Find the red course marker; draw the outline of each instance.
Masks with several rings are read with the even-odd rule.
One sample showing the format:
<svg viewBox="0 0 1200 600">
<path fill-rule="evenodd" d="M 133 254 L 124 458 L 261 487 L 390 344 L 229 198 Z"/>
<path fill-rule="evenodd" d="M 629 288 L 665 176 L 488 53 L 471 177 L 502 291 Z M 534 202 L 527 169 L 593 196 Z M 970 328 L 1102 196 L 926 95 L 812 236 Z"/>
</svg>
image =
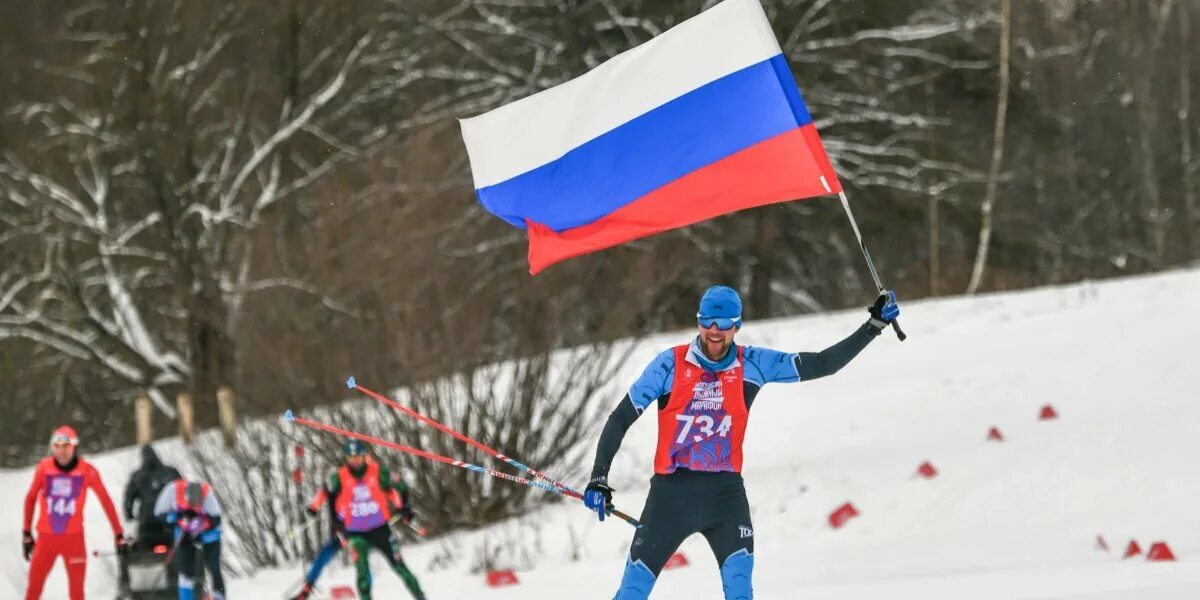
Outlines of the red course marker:
<svg viewBox="0 0 1200 600">
<path fill-rule="evenodd" d="M 520 584 L 515 574 L 512 570 L 502 570 L 500 571 L 488 571 L 486 577 L 487 586 L 495 588 L 515 585 Z"/>
<path fill-rule="evenodd" d="M 837 529 L 841 528 L 846 522 L 855 517 L 859 516 L 859 513 L 852 503 L 847 502 L 832 513 L 829 517 L 829 522 L 832 528 Z"/>
<path fill-rule="evenodd" d="M 1166 542 L 1160 541 L 1152 544 L 1146 556 L 1147 561 L 1162 562 L 1172 562 L 1177 559 L 1169 547 Z"/>
<path fill-rule="evenodd" d="M 672 555 L 665 564 L 663 570 L 687 567 L 690 563 L 684 554 L 676 552 Z"/>
</svg>

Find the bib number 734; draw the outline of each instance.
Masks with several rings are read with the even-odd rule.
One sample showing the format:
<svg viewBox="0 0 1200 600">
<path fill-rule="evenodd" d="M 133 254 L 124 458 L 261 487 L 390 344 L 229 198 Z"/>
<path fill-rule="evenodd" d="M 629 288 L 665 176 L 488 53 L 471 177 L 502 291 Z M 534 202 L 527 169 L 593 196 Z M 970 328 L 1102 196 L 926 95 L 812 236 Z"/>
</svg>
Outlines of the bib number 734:
<svg viewBox="0 0 1200 600">
<path fill-rule="evenodd" d="M 713 431 L 714 419 L 709 415 L 676 415 L 676 419 L 684 423 L 676 440 L 677 444 L 684 443 L 693 427 L 699 428 L 699 432 L 693 436 L 693 442 L 697 443 L 711 436 L 715 433 L 726 438 L 732 427 L 732 419 L 731 415 L 725 415 L 722 419 L 715 432 Z"/>
</svg>

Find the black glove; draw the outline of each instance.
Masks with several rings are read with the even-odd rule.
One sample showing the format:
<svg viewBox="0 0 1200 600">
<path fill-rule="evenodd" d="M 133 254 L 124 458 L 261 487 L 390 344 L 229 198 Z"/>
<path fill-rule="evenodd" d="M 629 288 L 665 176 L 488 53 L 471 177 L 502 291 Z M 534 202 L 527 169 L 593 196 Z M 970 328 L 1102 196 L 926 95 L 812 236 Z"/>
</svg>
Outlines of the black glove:
<svg viewBox="0 0 1200 600">
<path fill-rule="evenodd" d="M 123 534 L 115 534 L 115 545 L 116 553 L 121 556 L 126 556 L 129 554 L 131 541 Z"/>
<path fill-rule="evenodd" d="M 415 516 L 414 512 L 411 506 L 406 504 L 396 509 L 395 514 L 401 518 L 403 522 L 411 522 L 414 520 Z"/>
<path fill-rule="evenodd" d="M 583 496 L 583 502 L 588 509 L 597 513 L 600 521 L 603 522 L 606 516 L 613 511 L 612 495 L 615 490 L 608 486 L 606 477 L 598 477 L 591 480 L 585 489 Z"/>
<path fill-rule="evenodd" d="M 898 305 L 894 291 L 889 290 L 880 293 L 871 307 L 867 308 L 871 317 L 869 321 L 870 325 L 878 330 L 882 330 L 892 323 L 900 315 L 900 309 Z"/>
<path fill-rule="evenodd" d="M 29 561 L 34 550 L 36 542 L 29 530 L 25 530 L 23 533 L 23 553 L 25 561 Z"/>
</svg>

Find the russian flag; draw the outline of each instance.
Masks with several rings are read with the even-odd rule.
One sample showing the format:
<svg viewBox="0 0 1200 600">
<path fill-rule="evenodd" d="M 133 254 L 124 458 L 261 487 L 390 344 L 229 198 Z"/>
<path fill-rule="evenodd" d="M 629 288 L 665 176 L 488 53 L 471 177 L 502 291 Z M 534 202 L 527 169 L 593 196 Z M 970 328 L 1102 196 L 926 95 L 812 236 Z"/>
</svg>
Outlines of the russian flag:
<svg viewBox="0 0 1200 600">
<path fill-rule="evenodd" d="M 759 0 L 726 0 L 639 46 L 620 54 L 580 77 L 460 123 L 479 200 L 488 211 L 528 231 L 530 267 L 532 274 L 562 260 L 746 208 L 840 192 L 841 187 Z"/>
</svg>

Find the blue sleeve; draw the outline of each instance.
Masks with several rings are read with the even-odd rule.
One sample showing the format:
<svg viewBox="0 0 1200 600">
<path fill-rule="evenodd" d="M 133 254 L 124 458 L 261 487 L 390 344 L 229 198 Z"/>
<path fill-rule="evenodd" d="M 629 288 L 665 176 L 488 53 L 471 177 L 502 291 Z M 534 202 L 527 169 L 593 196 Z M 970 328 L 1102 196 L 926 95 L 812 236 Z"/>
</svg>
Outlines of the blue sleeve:
<svg viewBox="0 0 1200 600">
<path fill-rule="evenodd" d="M 744 377 L 748 381 L 756 384 L 760 387 L 768 383 L 788 383 L 800 381 L 800 374 L 798 370 L 796 353 L 783 352 L 771 349 L 746 346 L 743 351 L 744 367 Z"/>
<path fill-rule="evenodd" d="M 673 350 L 668 350 L 659 354 L 646 368 L 608 418 L 598 440 L 591 481 L 605 483 L 612 461 L 616 454 L 627 431 L 645 409 L 669 392 L 672 381 L 675 361 Z"/>
<path fill-rule="evenodd" d="M 640 414 L 660 397 L 669 393 L 675 365 L 674 350 L 669 349 L 660 353 L 645 369 L 641 375 L 630 388 L 628 395 L 636 410 Z"/>
</svg>

